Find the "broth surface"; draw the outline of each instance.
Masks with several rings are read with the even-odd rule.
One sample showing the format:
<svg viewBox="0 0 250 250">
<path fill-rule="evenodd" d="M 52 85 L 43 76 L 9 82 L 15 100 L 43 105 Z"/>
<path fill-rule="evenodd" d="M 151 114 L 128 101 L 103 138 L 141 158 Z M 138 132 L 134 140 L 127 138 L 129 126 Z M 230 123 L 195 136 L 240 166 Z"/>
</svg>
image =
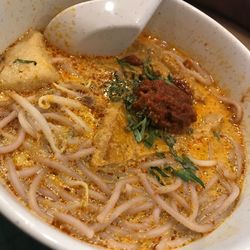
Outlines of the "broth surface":
<svg viewBox="0 0 250 250">
<path fill-rule="evenodd" d="M 0 174 L 2 181 L 23 205 L 27 206 L 34 214 L 69 235 L 89 243 L 110 249 L 172 249 L 189 243 L 204 236 L 216 228 L 231 214 L 237 202 L 244 177 L 244 148 L 242 134 L 240 127 L 241 109 L 225 95 L 225 93 L 201 66 L 184 53 L 157 38 L 144 34 L 126 51 L 118 57 L 82 57 L 70 56 L 44 43 L 48 56 L 40 61 L 36 52 L 37 61 L 29 57 L 22 58 L 18 54 L 15 61 L 7 59 L 13 54 L 12 49 L 30 36 L 31 31 L 5 52 L 0 68 L 0 79 L 2 91 L 0 96 L 1 160 Z M 125 104 L 121 93 L 116 101 L 110 97 L 110 87 L 116 87 L 114 94 L 124 90 L 119 87 L 136 82 L 141 85 L 145 79 L 149 80 L 153 73 L 167 84 L 175 85 L 174 80 L 178 79 L 190 93 L 192 100 L 192 106 L 196 114 L 196 121 L 178 133 L 174 133 L 152 126 L 158 133 L 150 146 L 144 144 L 150 132 L 146 130 L 147 136 L 143 135 L 141 125 L 129 127 L 129 110 Z M 26 76 L 26 85 L 19 79 L 12 79 L 18 84 L 8 85 L 7 76 L 3 74 L 8 65 L 21 73 L 29 71 Z M 134 55 L 142 61 L 142 65 L 134 65 L 122 60 L 129 55 Z M 45 67 L 51 78 L 45 82 L 43 74 Z M 37 69 L 41 61 L 45 59 L 44 68 Z M 37 81 L 42 88 L 29 87 Z M 29 73 L 34 69 L 39 70 L 35 77 Z M 144 72 L 147 65 L 152 72 Z M 30 46 L 37 46 L 35 41 Z M 138 140 L 138 132 L 142 139 Z"/>
</svg>

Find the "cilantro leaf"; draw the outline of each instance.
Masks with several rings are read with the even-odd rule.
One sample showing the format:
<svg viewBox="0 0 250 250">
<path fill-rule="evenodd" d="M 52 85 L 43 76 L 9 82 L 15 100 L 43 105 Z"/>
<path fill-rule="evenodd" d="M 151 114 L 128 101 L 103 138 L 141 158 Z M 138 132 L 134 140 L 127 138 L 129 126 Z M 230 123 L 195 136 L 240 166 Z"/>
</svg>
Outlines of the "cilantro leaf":
<svg viewBox="0 0 250 250">
<path fill-rule="evenodd" d="M 186 155 L 181 155 L 183 156 L 178 155 L 175 149 L 174 148 L 175 142 L 176 144 L 176 139 L 172 136 L 168 134 L 164 133 L 163 133 L 162 137 L 168 146 L 171 153 L 176 162 L 180 163 L 183 168 L 184 169 L 176 170 L 172 169 L 171 171 L 174 175 L 178 176 L 184 180 L 185 181 L 193 181 L 199 183 L 203 188 L 204 186 L 204 184 L 201 179 L 200 179 L 196 176 L 195 172 L 198 168 L 195 165 Z"/>
<path fill-rule="evenodd" d="M 205 187 L 205 185 L 203 181 L 195 174 L 194 170 L 188 169 L 180 169 L 176 170 L 173 168 L 169 166 L 168 166 L 163 169 L 168 172 L 169 172 L 175 176 L 179 177 L 180 178 L 184 181 L 187 182 L 191 181 L 196 182 L 202 186 L 204 189 Z"/>
<path fill-rule="evenodd" d="M 197 170 L 197 168 L 194 164 L 187 156 L 183 155 L 181 156 L 183 157 L 178 157 L 177 160 L 182 166 L 185 170 L 186 169 Z"/>
<path fill-rule="evenodd" d="M 176 176 L 177 176 L 186 182 L 192 181 L 195 182 L 199 183 L 203 188 L 205 188 L 205 184 L 204 183 L 200 178 L 196 176 L 194 172 L 190 169 L 180 169 L 178 170 L 173 170 L 173 174 Z"/>
</svg>

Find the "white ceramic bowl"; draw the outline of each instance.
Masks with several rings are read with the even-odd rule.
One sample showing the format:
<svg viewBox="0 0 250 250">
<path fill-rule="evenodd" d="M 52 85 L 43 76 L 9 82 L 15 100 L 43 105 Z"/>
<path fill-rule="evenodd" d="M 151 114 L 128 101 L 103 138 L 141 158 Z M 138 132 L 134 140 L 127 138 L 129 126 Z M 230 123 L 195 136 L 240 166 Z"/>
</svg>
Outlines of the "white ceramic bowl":
<svg viewBox="0 0 250 250">
<path fill-rule="evenodd" d="M 212 73 L 222 86 L 230 90 L 233 98 L 239 101 L 250 85 L 250 53 L 234 36 L 213 20 L 193 7 L 180 0 L 164 0 L 148 26 L 148 30 L 187 52 L 191 56 L 195 58 Z M 51 18 L 61 10 L 71 5 L 83 1 L 71 0 L 21 0 L 0 0 L 0 52 L 2 51 L 18 38 L 21 34 L 31 27 L 36 28 L 44 28 Z M 216 250 L 224 249 L 231 250 L 250 250 L 250 173 L 248 169 L 240 201 L 234 213 L 216 230 L 207 236 L 183 248 L 186 249 L 199 250 L 197 249 Z M 54 249 L 66 250 L 95 249 L 86 243 L 75 240 L 44 223 L 19 204 L 12 195 L 7 192 L 4 187 L 0 185 L 0 209 L 2 213 L 16 225 L 29 234 L 46 245 Z M 246 155 L 249 156 L 249 142 L 247 137 L 250 121 L 250 104 L 244 103 L 244 116 L 243 127 L 247 149 Z"/>
</svg>

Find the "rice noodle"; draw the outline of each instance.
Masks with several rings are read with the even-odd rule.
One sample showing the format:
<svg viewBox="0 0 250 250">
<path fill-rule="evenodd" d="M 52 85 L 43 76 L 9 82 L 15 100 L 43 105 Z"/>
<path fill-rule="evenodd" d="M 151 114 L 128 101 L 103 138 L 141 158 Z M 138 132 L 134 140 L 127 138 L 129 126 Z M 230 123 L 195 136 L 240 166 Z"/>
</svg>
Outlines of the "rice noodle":
<svg viewBox="0 0 250 250">
<path fill-rule="evenodd" d="M 2 129 L 17 117 L 17 111 L 13 110 L 15 111 L 13 111 L 10 113 L 4 118 L 0 121 L 0 129 Z"/>
<path fill-rule="evenodd" d="M 156 189 L 156 192 L 160 194 L 162 194 L 172 192 L 177 190 L 182 184 L 183 183 L 181 179 L 180 178 L 176 178 L 176 180 L 173 184 L 164 186 L 162 186 Z"/>
<path fill-rule="evenodd" d="M 236 168 L 237 166 L 237 176 L 238 178 L 241 174 L 243 166 L 243 155 L 244 155 L 241 145 L 234 140 L 234 139 L 229 136 L 225 135 L 222 135 L 229 140 L 232 145 L 233 145 L 236 158 L 237 163 Z"/>
<path fill-rule="evenodd" d="M 46 188 L 41 188 L 38 190 L 38 194 L 39 193 L 44 196 L 44 197 L 49 198 L 54 201 L 58 201 L 59 199 L 59 197 L 53 192 L 49 189 L 45 187 Z"/>
<path fill-rule="evenodd" d="M 187 72 L 195 78 L 202 83 L 206 85 L 210 85 L 213 81 L 213 80 L 209 74 L 201 67 L 199 63 L 191 59 L 189 59 L 188 58 L 188 63 L 191 64 L 194 70 L 192 70 L 186 67 L 184 63 L 183 64 L 185 67 Z M 185 60 L 186 61 L 187 63 L 187 60 Z"/>
<path fill-rule="evenodd" d="M 150 182 L 151 183 L 157 188 L 161 188 L 162 186 L 156 178 L 150 175 L 149 177 L 148 175 L 148 179 Z"/>
<path fill-rule="evenodd" d="M 219 179 L 220 184 L 226 189 L 228 193 L 231 193 L 232 189 L 232 188 L 230 184 L 227 180 L 222 177 Z"/>
<path fill-rule="evenodd" d="M 189 184 L 190 188 L 191 196 L 192 208 L 192 212 L 189 217 L 190 220 L 194 221 L 196 218 L 198 214 L 199 210 L 199 203 L 198 196 L 195 186 L 193 184 Z"/>
<path fill-rule="evenodd" d="M 101 202 L 107 202 L 107 197 L 104 195 L 100 193 L 93 190 L 89 189 L 89 197 L 95 200 L 97 200 Z"/>
<path fill-rule="evenodd" d="M 1 135 L 9 140 L 12 140 L 13 141 L 17 139 L 14 135 L 10 133 L 3 130 L 0 130 Z M 26 149 L 31 149 L 32 146 L 31 143 L 26 140 L 24 140 L 22 144 L 23 148 Z"/>
<path fill-rule="evenodd" d="M 92 148 L 87 148 L 81 149 L 78 151 L 74 153 L 70 154 L 61 155 L 60 154 L 59 159 L 64 160 L 77 160 L 81 158 L 86 157 L 94 153 L 95 149 L 94 147 L 90 147 Z"/>
<path fill-rule="evenodd" d="M 100 221 L 98 222 L 103 223 L 110 212 L 115 206 L 125 185 L 128 183 L 132 183 L 136 181 L 137 181 L 137 177 L 132 177 L 127 179 L 118 181 L 116 184 L 112 194 L 110 198 L 106 204 L 102 209 L 102 211 L 97 217 L 97 221 Z"/>
<path fill-rule="evenodd" d="M 174 210 L 178 211 L 178 206 L 176 201 L 174 200 L 171 201 L 171 206 Z"/>
<path fill-rule="evenodd" d="M 72 97 L 75 97 L 78 98 L 83 96 L 81 94 L 74 91 L 70 90 L 69 89 L 65 87 L 60 84 L 53 83 L 54 86 L 59 90 L 67 94 Z"/>
<path fill-rule="evenodd" d="M 45 158 L 37 157 L 36 160 L 40 163 L 41 163 L 50 168 L 55 170 L 60 171 L 76 179 L 81 180 L 82 178 L 82 177 L 68 167 L 63 165 L 62 163 L 56 162 Z"/>
<path fill-rule="evenodd" d="M 125 187 L 125 192 L 129 195 L 131 195 L 133 192 L 133 188 L 130 184 L 126 184 Z"/>
<path fill-rule="evenodd" d="M 164 158 L 165 159 L 160 159 L 146 162 L 142 164 L 141 165 L 142 168 L 148 168 L 154 166 L 158 166 L 158 167 L 163 165 L 169 162 L 169 160 Z"/>
<path fill-rule="evenodd" d="M 187 182 L 183 182 L 183 193 L 185 197 L 189 196 L 190 192 L 189 187 L 189 183 Z"/>
<path fill-rule="evenodd" d="M 80 208 L 81 210 L 83 206 L 81 201 L 77 200 L 78 201 L 74 201 L 66 203 L 66 205 L 64 205 L 62 211 L 64 211 L 68 212 L 72 210 L 74 211 L 75 210 Z M 94 206 L 88 206 L 84 208 L 87 209 L 88 207 L 89 211 L 91 209 L 96 212 L 96 210 L 95 210 L 97 205 L 93 204 L 92 205 Z M 94 209 L 92 208 L 95 207 Z"/>
<path fill-rule="evenodd" d="M 10 157 L 7 157 L 6 159 L 6 163 L 8 171 L 8 178 L 10 182 L 17 194 L 25 200 L 27 199 L 25 188 L 23 183 L 19 180 L 18 175 L 16 171 L 15 165 Z"/>
<path fill-rule="evenodd" d="M 88 131 L 90 131 L 90 128 L 89 127 L 82 118 L 77 115 L 67 108 L 63 108 L 63 109 L 75 123 L 85 130 Z"/>
<path fill-rule="evenodd" d="M 187 74 L 193 77 L 198 81 L 206 85 L 210 85 L 213 81 L 211 77 L 205 70 L 200 67 L 199 63 L 189 59 L 189 61 L 194 69 L 195 70 L 192 70 L 188 68 L 184 65 L 185 59 L 178 55 L 173 51 L 165 51 L 164 53 L 169 56 L 173 58 L 179 66 L 181 70 L 182 70 L 184 74 Z"/>
<path fill-rule="evenodd" d="M 206 221 L 211 221 L 215 219 L 215 218 L 219 216 L 227 210 L 234 202 L 238 197 L 240 192 L 240 190 L 238 186 L 234 183 L 231 183 L 231 192 L 230 194 L 224 201 L 217 210 L 215 210 L 213 214 L 209 217 L 206 218 Z"/>
<path fill-rule="evenodd" d="M 109 248 L 115 249 L 130 250 L 134 250 L 138 249 L 139 245 L 138 247 L 138 244 L 128 243 L 123 243 L 116 241 L 113 239 L 108 239 L 107 242 Z"/>
<path fill-rule="evenodd" d="M 45 109 L 49 109 L 51 105 L 51 103 L 57 104 L 63 106 L 65 106 L 76 109 L 81 109 L 83 106 L 79 101 L 68 98 L 63 97 L 56 95 L 45 95 L 41 97 L 40 97 L 38 101 L 38 104 L 40 108 Z"/>
<path fill-rule="evenodd" d="M 28 201 L 30 208 L 34 211 L 40 216 L 43 218 L 48 219 L 46 220 L 51 220 L 51 217 L 47 214 L 42 211 L 37 202 L 37 198 L 36 195 L 39 189 L 39 185 L 46 172 L 46 170 L 42 169 L 39 174 L 35 177 L 30 186 L 28 193 Z"/>
<path fill-rule="evenodd" d="M 57 192 L 60 197 L 66 201 L 76 202 L 80 204 L 80 201 L 73 195 L 72 195 L 68 192 L 62 187 L 54 185 L 50 186 L 50 188 L 51 188 Z"/>
<path fill-rule="evenodd" d="M 82 181 L 77 181 L 68 179 L 67 178 L 66 183 L 69 186 L 73 186 L 73 187 L 77 186 L 81 186 L 84 189 L 85 193 L 85 199 L 82 199 L 81 204 L 86 207 L 88 205 L 89 195 L 89 191 L 88 184 L 86 182 Z"/>
<path fill-rule="evenodd" d="M 231 99 L 227 97 L 218 95 L 214 93 L 213 93 L 219 100 L 228 105 L 233 107 L 233 108 L 235 112 L 233 119 L 235 123 L 239 124 L 241 121 L 243 117 L 243 109 L 240 103 L 238 103 L 238 102 Z"/>
<path fill-rule="evenodd" d="M 218 175 L 215 174 L 207 183 L 205 186 L 205 187 L 199 194 L 199 202 L 201 203 L 208 198 L 207 197 L 206 195 L 209 190 L 213 188 L 216 183 L 217 183 L 219 179 Z"/>
<path fill-rule="evenodd" d="M 23 129 L 21 128 L 18 133 L 18 135 L 15 141 L 11 144 L 4 146 L 0 146 L 0 154 L 6 154 L 12 152 L 18 148 L 22 145 L 25 139 L 25 133 Z"/>
<path fill-rule="evenodd" d="M 66 117 L 60 114 L 51 112 L 52 113 L 43 113 L 43 115 L 46 119 L 50 119 L 54 120 L 58 122 L 62 125 L 69 126 L 69 127 L 73 127 L 76 125 Z"/>
<path fill-rule="evenodd" d="M 37 136 L 36 133 L 36 132 L 27 120 L 26 118 L 23 110 L 20 110 L 18 113 L 18 119 L 21 126 L 24 130 L 26 133 L 35 138 Z"/>
<path fill-rule="evenodd" d="M 185 238 L 180 238 L 173 240 L 169 239 L 169 237 L 163 237 L 156 247 L 156 250 L 165 250 L 169 248 L 177 248 L 182 246 L 188 243 L 191 239 L 187 237 Z"/>
<path fill-rule="evenodd" d="M 155 224 L 158 224 L 160 222 L 160 218 L 161 210 L 159 207 L 156 207 L 155 209 L 154 207 L 153 214 L 152 213 Z"/>
<path fill-rule="evenodd" d="M 134 194 L 144 194 L 144 190 L 142 188 L 131 186 L 133 185 L 127 184 L 125 186 L 125 193 L 129 196 L 130 196 Z"/>
<path fill-rule="evenodd" d="M 128 210 L 128 214 L 132 215 L 142 212 L 149 210 L 153 208 L 154 204 L 152 201 L 148 201 L 144 203 Z"/>
<path fill-rule="evenodd" d="M 233 180 L 235 180 L 237 177 L 237 173 L 232 171 L 227 168 L 226 168 L 224 164 L 220 162 L 218 162 L 217 167 L 218 171 L 222 172 L 222 173 L 226 179 Z"/>
<path fill-rule="evenodd" d="M 123 227 L 122 228 L 117 226 L 112 225 L 111 224 L 105 232 L 110 232 L 112 234 L 118 235 L 120 236 L 127 237 L 131 234 L 131 230 L 127 229 Z"/>
<path fill-rule="evenodd" d="M 94 234 L 94 232 L 91 228 L 81 221 L 70 215 L 65 213 L 60 213 L 56 212 L 58 213 L 54 213 L 54 217 L 58 220 L 62 222 L 70 225 L 76 229 L 80 234 L 84 235 L 89 238 L 93 238 Z"/>
<path fill-rule="evenodd" d="M 78 161 L 78 165 L 83 173 L 85 175 L 94 183 L 100 188 L 100 190 L 107 194 L 110 194 L 110 189 L 106 183 L 97 175 L 84 166 L 81 162 Z"/>
<path fill-rule="evenodd" d="M 224 202 L 227 197 L 227 196 L 228 195 L 224 194 L 220 196 L 215 200 L 215 201 L 208 204 L 206 204 L 206 206 L 200 215 L 199 214 L 200 221 L 204 221 L 202 220 L 207 219 L 208 214 L 212 212 L 217 210 Z"/>
<path fill-rule="evenodd" d="M 23 97 L 14 92 L 11 92 L 9 95 L 21 106 L 33 117 L 40 126 L 43 133 L 45 137 L 48 141 L 52 149 L 55 153 L 59 153 L 60 152 L 58 148 L 56 147 L 53 135 L 49 126 L 46 120 L 43 116 L 38 110 L 37 108 L 36 108 L 28 101 Z"/>
<path fill-rule="evenodd" d="M 170 205 L 166 202 L 157 194 L 155 194 L 146 177 L 146 175 L 141 173 L 142 174 L 138 174 L 141 182 L 145 189 L 151 197 L 158 205 L 160 208 L 164 210 L 176 220 L 183 225 L 193 231 L 203 233 L 211 231 L 213 229 L 213 225 L 211 224 L 206 224 L 202 225 L 198 224 L 197 223 L 192 221 L 173 209 Z"/>
<path fill-rule="evenodd" d="M 215 174 L 208 182 L 206 185 L 204 190 L 202 191 L 206 192 L 210 190 L 218 181 L 219 179 L 218 175 Z M 204 194 L 202 192 L 199 194 Z"/>
<path fill-rule="evenodd" d="M 147 218 L 140 223 L 135 223 L 127 221 L 122 222 L 121 225 L 122 226 L 127 228 L 127 229 L 136 231 L 143 230 L 147 230 L 149 226 L 152 221 L 151 217 L 149 217 Z"/>
<path fill-rule="evenodd" d="M 212 167 L 217 165 L 217 161 L 215 160 L 203 160 L 197 159 L 189 155 L 188 156 L 189 158 L 194 164 L 199 166 L 200 167 Z"/>
<path fill-rule="evenodd" d="M 35 166 L 33 167 L 25 168 L 17 172 L 18 176 L 21 178 L 28 178 L 36 174 L 41 168 L 42 167 Z"/>
<path fill-rule="evenodd" d="M 27 117 L 27 121 L 31 124 L 32 124 L 33 129 L 37 132 L 43 131 L 42 130 L 41 125 L 35 120 L 31 117 Z"/>
<path fill-rule="evenodd" d="M 178 203 L 183 207 L 188 210 L 190 210 L 190 206 L 189 205 L 185 199 L 177 193 L 175 192 L 172 192 L 168 193 L 168 196 L 177 201 L 177 203 Z"/>
<path fill-rule="evenodd" d="M 138 204 L 139 204 L 146 200 L 145 199 L 144 197 L 136 197 L 124 202 L 120 205 L 114 209 L 109 218 L 107 222 L 103 223 L 98 223 L 100 224 L 93 225 L 93 228 L 95 232 L 101 231 L 103 230 L 119 217 L 122 214 L 132 207 L 137 205 Z"/>
<path fill-rule="evenodd" d="M 93 203 L 89 203 L 86 209 L 90 210 L 89 211 L 89 212 L 94 213 L 98 213 L 100 209 L 101 208 L 97 205 Z"/>
<path fill-rule="evenodd" d="M 158 226 L 150 230 L 143 232 L 135 233 L 131 235 L 133 238 L 142 239 L 149 239 L 159 237 L 167 233 L 171 228 L 173 224 L 172 222 L 169 222 L 163 225 Z"/>
</svg>

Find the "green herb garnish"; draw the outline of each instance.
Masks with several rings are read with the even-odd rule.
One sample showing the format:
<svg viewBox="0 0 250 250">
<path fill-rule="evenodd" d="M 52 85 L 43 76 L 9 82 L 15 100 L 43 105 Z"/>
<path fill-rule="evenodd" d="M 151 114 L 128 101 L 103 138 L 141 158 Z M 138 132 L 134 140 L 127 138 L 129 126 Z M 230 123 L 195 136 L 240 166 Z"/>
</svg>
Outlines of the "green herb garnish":
<svg viewBox="0 0 250 250">
<path fill-rule="evenodd" d="M 130 128 L 131 132 L 132 131 L 137 142 L 139 143 L 143 141 L 145 135 L 145 131 L 147 124 L 147 119 L 145 116 L 142 120 L 137 123 L 133 124 L 131 124 L 129 128 Z"/>
<path fill-rule="evenodd" d="M 126 84 L 119 76 L 117 72 L 114 72 L 113 76 L 113 80 L 110 82 L 108 87 L 106 91 L 108 96 L 110 100 L 115 102 L 120 101 L 121 101 L 126 97 L 129 92 L 129 88 Z"/>
<path fill-rule="evenodd" d="M 193 162 L 185 155 L 179 156 L 175 150 L 174 147 L 176 140 L 173 136 L 169 135 L 170 134 L 163 133 L 163 138 L 166 143 L 168 146 L 171 154 L 175 160 L 176 162 L 180 163 L 183 168 L 184 169 L 176 170 L 173 169 L 173 174 L 181 178 L 182 180 L 187 181 L 193 181 L 198 183 L 203 187 L 205 186 L 203 182 L 200 178 L 196 176 L 195 172 L 197 169 L 197 168 Z"/>
<path fill-rule="evenodd" d="M 153 66 L 152 66 L 150 57 L 148 57 L 148 59 L 144 62 L 143 67 L 143 72 L 146 77 L 146 79 L 152 80 L 156 80 L 160 79 L 160 77 L 158 73 L 154 71 Z"/>
<path fill-rule="evenodd" d="M 155 177 L 158 182 L 162 185 L 164 185 L 164 183 L 162 181 L 158 171 L 155 170 L 154 167 L 150 167 L 148 170 L 149 175 L 150 174 L 154 177 Z"/>
<path fill-rule="evenodd" d="M 34 64 L 35 67 L 37 64 L 37 62 L 32 60 L 18 59 L 20 58 L 16 59 L 15 60 L 13 63 L 30 64 L 32 64 L 30 63 Z"/>
<path fill-rule="evenodd" d="M 151 167 L 151 169 L 156 171 L 157 172 L 163 177 L 168 177 L 170 176 L 166 174 L 161 168 L 157 167 L 153 167 L 155 166 Z"/>
<path fill-rule="evenodd" d="M 145 146 L 149 148 L 151 148 L 154 144 L 155 141 L 158 137 L 158 130 L 156 129 L 151 128 L 153 127 L 149 127 L 147 130 L 147 131 L 144 141 L 143 141 Z"/>
<path fill-rule="evenodd" d="M 165 156 L 164 152 L 156 152 L 156 156 L 161 159 L 165 158 Z"/>
<path fill-rule="evenodd" d="M 184 181 L 187 182 L 191 181 L 199 183 L 204 189 L 205 187 L 205 186 L 202 180 L 198 177 L 195 174 L 191 169 L 180 169 L 176 170 L 169 166 L 164 168 L 165 171 L 169 171 L 171 173 L 175 176 L 179 177 L 180 178 Z"/>
</svg>

